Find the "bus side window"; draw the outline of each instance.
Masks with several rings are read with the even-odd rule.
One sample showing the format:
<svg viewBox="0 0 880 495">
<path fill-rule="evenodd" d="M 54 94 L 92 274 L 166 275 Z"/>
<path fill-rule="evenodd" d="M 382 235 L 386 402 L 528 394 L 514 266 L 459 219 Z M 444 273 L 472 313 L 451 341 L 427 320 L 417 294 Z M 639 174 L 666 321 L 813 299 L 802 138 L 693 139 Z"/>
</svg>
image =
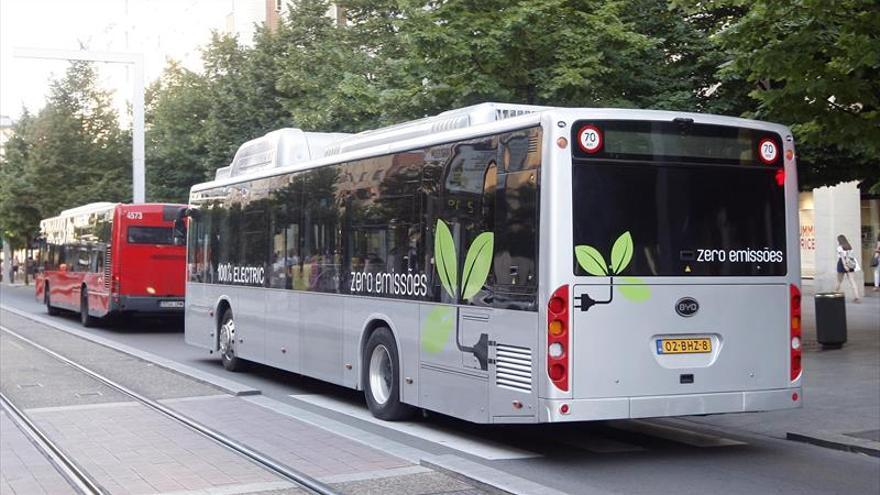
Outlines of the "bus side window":
<svg viewBox="0 0 880 495">
<path fill-rule="evenodd" d="M 301 176 L 287 177 L 283 176 L 271 180 L 283 182 L 273 185 L 269 204 L 271 231 L 272 235 L 270 243 L 271 254 L 269 276 L 269 286 L 274 288 L 303 289 L 301 273 L 302 269 L 300 254 L 300 228 L 302 209 Z M 300 282 L 296 287 L 295 280 Z"/>
<path fill-rule="evenodd" d="M 103 259 L 105 250 L 105 246 L 102 244 L 97 244 L 92 246 L 90 256 L 90 267 L 89 271 L 93 273 L 100 273 L 103 269 Z"/>
<path fill-rule="evenodd" d="M 91 267 L 91 249 L 86 245 L 80 245 L 77 250 L 76 272 L 89 272 Z"/>
<path fill-rule="evenodd" d="M 303 277 L 307 290 L 316 292 L 339 293 L 342 249 L 339 233 L 339 223 L 341 216 L 341 210 L 337 195 L 340 186 L 342 165 L 320 168 L 314 173 L 305 175 L 303 194 L 303 210 L 302 231 L 303 239 L 302 260 L 304 271 Z"/>
<path fill-rule="evenodd" d="M 54 269 L 60 269 L 61 265 L 67 264 L 66 249 L 64 245 L 59 244 L 54 246 Z"/>
<path fill-rule="evenodd" d="M 479 306 L 492 306 L 494 278 L 491 271 L 475 293 L 464 293 L 464 272 L 473 267 L 465 267 L 469 251 L 476 246 L 475 241 L 483 234 L 493 232 L 495 219 L 493 199 L 498 162 L 497 136 L 489 136 L 450 145 L 440 145 L 427 151 L 428 156 L 444 157 L 439 175 L 430 167 L 426 165 L 423 180 L 428 189 L 427 212 L 424 216 L 430 236 L 426 246 L 435 264 L 427 270 L 434 276 L 429 281 L 429 290 L 433 288 L 434 300 Z M 457 261 L 458 285 L 454 288 L 458 300 L 451 300 L 446 290 L 440 289 L 440 279 L 436 272 L 436 262 L 438 255 L 434 250 L 436 231 L 439 220 L 447 226 L 453 238 Z"/>
<path fill-rule="evenodd" d="M 538 233 L 539 217 L 538 213 L 540 160 L 540 129 L 533 129 L 528 136 L 516 136 L 503 143 L 502 162 L 498 177 L 498 187 L 495 197 L 496 207 L 495 230 L 495 256 L 493 262 L 496 281 L 495 307 L 536 311 L 538 275 Z"/>
<path fill-rule="evenodd" d="M 36 268 L 37 272 L 41 272 L 48 268 L 48 261 L 49 255 L 48 248 L 49 246 L 45 238 L 41 238 L 39 241 L 38 262 Z"/>
<path fill-rule="evenodd" d="M 418 224 L 419 205 L 417 194 L 421 181 L 421 166 L 424 160 L 423 152 L 409 152 L 345 164 L 339 184 L 344 192 L 344 248 L 346 269 L 342 275 L 344 292 L 355 293 L 371 292 L 386 297 L 407 297 L 420 296 L 418 287 L 410 285 L 405 291 L 390 282 L 396 274 L 419 275 L 421 268 L 419 248 L 421 243 L 421 231 Z M 382 279 L 374 285 L 363 280 L 369 281 Z"/>
<path fill-rule="evenodd" d="M 268 232 L 267 211 L 261 205 L 250 205 L 245 208 L 241 218 L 242 220 L 240 241 L 241 243 L 239 251 L 241 256 L 240 261 L 244 266 L 253 267 L 261 267 L 265 269 L 267 263 L 268 249 Z"/>
<path fill-rule="evenodd" d="M 219 223 L 217 211 L 219 205 L 215 202 L 200 207 L 199 214 L 197 219 L 198 237 L 196 241 L 196 252 L 194 253 L 195 273 L 201 282 L 210 283 L 215 283 L 216 273 L 218 266 L 219 241 L 218 237 L 219 229 Z M 215 191 L 215 195 L 220 193 Z"/>
<path fill-rule="evenodd" d="M 79 266 L 79 246 L 72 244 L 68 244 L 63 246 L 64 258 L 69 272 L 76 272 L 80 271 Z"/>
</svg>

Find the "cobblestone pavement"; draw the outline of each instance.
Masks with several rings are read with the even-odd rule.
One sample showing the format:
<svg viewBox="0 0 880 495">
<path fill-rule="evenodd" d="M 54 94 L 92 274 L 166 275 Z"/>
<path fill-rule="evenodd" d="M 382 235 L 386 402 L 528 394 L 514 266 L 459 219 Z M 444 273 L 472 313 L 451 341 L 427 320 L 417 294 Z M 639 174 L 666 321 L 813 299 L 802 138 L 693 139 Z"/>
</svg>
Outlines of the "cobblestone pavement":
<svg viewBox="0 0 880 495">
<path fill-rule="evenodd" d="M 0 494 L 43 494 L 50 495 L 75 493 L 69 484 L 47 459 L 18 428 L 5 412 L 0 411 L 0 468 Z"/>
<path fill-rule="evenodd" d="M 5 332 L 0 335 L 0 387 L 46 434 L 112 494 L 174 493 L 179 494 L 300 493 L 291 483 L 197 433 L 81 373 Z M 218 389 L 135 358 L 5 312 L 2 325 L 113 379 L 279 462 L 322 481 L 347 494 L 472 494 L 484 492 L 449 476 L 236 397 L 220 393 Z M 3 483 L 3 494 L 59 493 L 55 491 L 29 491 L 43 482 L 44 470 L 35 470 L 38 485 Z M 31 471 L 20 463 L 2 465 L 4 480 L 26 478 Z M 51 472 L 59 476 L 46 461 Z"/>
</svg>

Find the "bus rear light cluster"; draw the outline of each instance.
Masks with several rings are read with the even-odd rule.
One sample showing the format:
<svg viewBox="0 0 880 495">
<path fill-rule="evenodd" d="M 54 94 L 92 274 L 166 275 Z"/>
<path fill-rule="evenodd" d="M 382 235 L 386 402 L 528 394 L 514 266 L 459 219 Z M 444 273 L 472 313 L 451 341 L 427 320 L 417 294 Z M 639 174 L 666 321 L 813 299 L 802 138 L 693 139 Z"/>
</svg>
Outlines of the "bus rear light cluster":
<svg viewBox="0 0 880 495">
<path fill-rule="evenodd" d="M 801 293 L 799 289 L 796 285 L 792 284 L 790 288 L 790 377 L 791 381 L 798 379 L 802 371 L 802 364 L 801 360 L 802 356 L 801 341 L 802 337 L 801 318 Z"/>
<path fill-rule="evenodd" d="M 548 351 L 547 359 L 548 367 L 548 375 L 553 383 L 559 390 L 568 392 L 569 388 L 569 362 L 567 349 L 569 342 L 568 328 L 569 324 L 569 291 L 568 286 L 564 285 L 558 288 L 553 294 L 548 302 L 547 315 L 548 321 L 547 325 Z"/>
</svg>

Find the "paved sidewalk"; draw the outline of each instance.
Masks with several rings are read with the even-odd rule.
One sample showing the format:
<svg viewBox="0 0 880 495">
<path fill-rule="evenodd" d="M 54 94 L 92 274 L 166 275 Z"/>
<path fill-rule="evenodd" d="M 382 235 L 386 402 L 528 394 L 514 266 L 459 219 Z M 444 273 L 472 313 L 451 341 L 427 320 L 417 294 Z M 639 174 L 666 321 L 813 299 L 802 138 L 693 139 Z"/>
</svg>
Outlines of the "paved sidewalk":
<svg viewBox="0 0 880 495">
<path fill-rule="evenodd" d="M 45 355 L 29 345 L 3 332 L 0 336 L 0 349 L 3 378 L 0 386 L 41 429 L 111 493 L 179 493 L 218 494 L 270 492 L 299 493 L 291 484 L 161 415 Z M 344 494 L 419 494 L 474 495 L 486 492 L 453 477 L 348 438 L 238 397 L 218 393 L 215 388 L 143 362 L 135 358 L 23 318 L 4 312 L 3 325 L 60 353 L 68 355 L 134 389 L 260 453 L 333 486 Z M 13 487 L 10 493 L 27 494 Z"/>
<path fill-rule="evenodd" d="M 714 426 L 731 427 L 784 439 L 791 433 L 819 439 L 833 438 L 840 442 L 848 442 L 854 445 L 869 445 L 872 441 L 875 447 L 880 447 L 880 360 L 880 294 L 869 289 L 860 303 L 846 302 L 848 334 L 848 342 L 839 350 L 825 350 L 817 343 L 813 284 L 809 279 L 803 282 L 802 310 L 804 330 L 803 334 L 804 366 L 803 390 L 804 404 L 802 409 L 750 414 L 687 418 L 692 421 Z"/>
<path fill-rule="evenodd" d="M 245 442 L 251 447 L 289 466 L 322 480 L 344 479 L 345 475 L 363 474 L 369 477 L 381 477 L 387 470 L 389 475 L 396 474 L 400 469 L 414 466 L 410 462 L 387 454 L 360 443 L 248 402 L 240 398 L 225 396 L 213 396 L 196 399 L 170 400 L 162 402 L 194 420 L 208 424 L 232 438 Z"/>
<path fill-rule="evenodd" d="M 49 461 L 18 428 L 5 412 L 0 411 L 0 475 L 0 495 L 26 494 L 39 495 L 37 494 L 56 495 L 76 492 Z"/>
</svg>

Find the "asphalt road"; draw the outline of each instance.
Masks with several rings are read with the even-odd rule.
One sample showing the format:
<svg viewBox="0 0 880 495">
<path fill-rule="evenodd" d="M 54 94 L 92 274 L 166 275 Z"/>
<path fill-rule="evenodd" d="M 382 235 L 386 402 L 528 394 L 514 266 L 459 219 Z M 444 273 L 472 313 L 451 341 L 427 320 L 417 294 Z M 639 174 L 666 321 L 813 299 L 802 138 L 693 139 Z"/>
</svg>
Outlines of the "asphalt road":
<svg viewBox="0 0 880 495">
<path fill-rule="evenodd" d="M 713 417 L 694 420 L 601 422 L 563 425 L 502 426 L 475 425 L 437 415 L 428 415 L 412 430 L 387 426 L 363 418 L 362 397 L 356 392 L 264 366 L 252 366 L 247 372 L 232 374 L 224 371 L 215 357 L 183 343 L 182 323 L 146 319 L 117 326 L 87 329 L 92 333 L 261 390 L 264 395 L 428 452 L 441 452 L 452 447 L 461 456 L 574 495 L 598 490 L 616 493 L 672 493 L 676 494 L 741 493 L 751 495 L 766 493 L 817 493 L 880 494 L 880 458 L 845 452 L 785 440 L 756 428 L 747 428 L 730 421 L 712 422 Z M 45 317 L 45 308 L 33 299 L 32 288 L 2 288 L 0 303 Z M 479 449 L 482 445 L 523 455 L 487 455 Z M 59 322 L 81 329 L 75 315 L 56 318 Z M 761 423 L 761 413 L 749 415 L 749 423 Z"/>
</svg>

